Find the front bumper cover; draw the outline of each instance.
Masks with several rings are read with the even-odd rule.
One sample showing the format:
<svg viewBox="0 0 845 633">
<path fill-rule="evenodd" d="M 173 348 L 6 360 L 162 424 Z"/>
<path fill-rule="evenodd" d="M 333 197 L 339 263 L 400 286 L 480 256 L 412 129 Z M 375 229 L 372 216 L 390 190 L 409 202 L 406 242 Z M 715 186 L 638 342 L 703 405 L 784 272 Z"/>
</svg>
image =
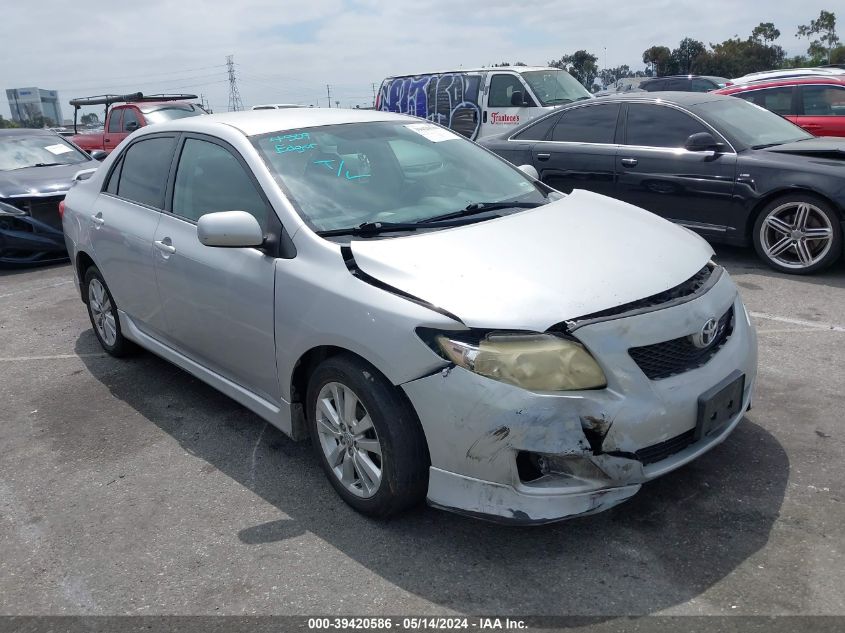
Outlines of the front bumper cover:
<svg viewBox="0 0 845 633">
<path fill-rule="evenodd" d="M 62 231 L 45 223 L 28 216 L 1 216 L 0 221 L 0 265 L 26 265 L 58 262 L 67 260 L 68 256 Z"/>
<path fill-rule="evenodd" d="M 431 463 L 428 497 L 430 505 L 492 520 L 525 524 L 544 523 L 605 510 L 635 494 L 644 482 L 674 470 L 721 443 L 738 424 L 750 403 L 756 376 L 757 338 L 729 275 L 724 275 L 705 295 L 679 305 L 584 326 L 577 331 L 578 338 L 591 350 L 607 375 L 608 387 L 600 390 L 554 393 L 534 393 L 454 367 L 402 385 L 418 414 L 428 440 Z M 694 333 L 709 317 L 723 313 L 734 305 L 734 329 L 729 339 L 704 366 L 661 380 L 648 380 L 626 350 Z M 698 396 L 738 369 L 746 375 L 741 411 L 714 434 L 681 448 L 656 462 L 643 465 L 635 453 L 688 432 L 696 426 Z M 587 460 L 592 474 L 581 476 L 552 473 L 535 480 L 525 480 L 519 473 L 517 454 L 524 452 Z"/>
</svg>

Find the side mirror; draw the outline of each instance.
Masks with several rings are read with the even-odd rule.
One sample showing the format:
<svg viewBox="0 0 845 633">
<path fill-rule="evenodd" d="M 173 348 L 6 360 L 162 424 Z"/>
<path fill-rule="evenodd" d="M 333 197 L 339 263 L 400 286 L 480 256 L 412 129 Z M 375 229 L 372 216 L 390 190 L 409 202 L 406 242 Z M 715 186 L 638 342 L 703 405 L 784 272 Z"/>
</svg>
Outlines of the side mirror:
<svg viewBox="0 0 845 633">
<path fill-rule="evenodd" d="M 511 98 L 511 105 L 517 107 L 524 107 L 529 105 L 527 99 L 522 91 L 517 90 L 512 93 Z"/>
<path fill-rule="evenodd" d="M 200 217 L 197 226 L 197 233 L 199 241 L 205 246 L 214 247 L 242 248 L 249 247 L 261 247 L 264 242 L 264 236 L 261 228 L 255 217 L 244 211 L 234 210 L 209 213 Z"/>
<path fill-rule="evenodd" d="M 707 132 L 703 132 L 690 135 L 683 147 L 689 151 L 696 152 L 712 151 L 716 153 L 724 151 L 725 147 L 723 143 L 717 142 L 713 135 Z"/>
<path fill-rule="evenodd" d="M 125 131 L 130 132 L 132 132 L 136 130 L 140 127 L 138 122 L 136 121 L 129 121 L 125 126 Z"/>
<path fill-rule="evenodd" d="M 523 164 L 518 167 L 518 169 L 531 178 L 535 180 L 540 180 L 540 176 L 536 168 L 532 165 L 527 164 Z"/>
<path fill-rule="evenodd" d="M 108 155 L 104 150 L 92 150 L 90 154 L 91 159 L 102 162 Z"/>
</svg>

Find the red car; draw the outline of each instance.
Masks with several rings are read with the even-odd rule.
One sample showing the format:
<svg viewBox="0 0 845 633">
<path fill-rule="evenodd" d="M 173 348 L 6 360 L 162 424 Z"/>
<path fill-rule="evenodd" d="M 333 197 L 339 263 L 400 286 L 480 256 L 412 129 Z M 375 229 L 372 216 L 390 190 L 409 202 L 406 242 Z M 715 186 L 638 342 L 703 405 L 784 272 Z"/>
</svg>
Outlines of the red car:
<svg viewBox="0 0 845 633">
<path fill-rule="evenodd" d="M 845 76 L 822 77 L 818 76 L 806 76 L 778 80 L 760 81 L 739 85 L 733 85 L 713 92 L 739 97 L 765 108 L 790 120 L 815 136 L 832 136 L 845 137 Z"/>
</svg>

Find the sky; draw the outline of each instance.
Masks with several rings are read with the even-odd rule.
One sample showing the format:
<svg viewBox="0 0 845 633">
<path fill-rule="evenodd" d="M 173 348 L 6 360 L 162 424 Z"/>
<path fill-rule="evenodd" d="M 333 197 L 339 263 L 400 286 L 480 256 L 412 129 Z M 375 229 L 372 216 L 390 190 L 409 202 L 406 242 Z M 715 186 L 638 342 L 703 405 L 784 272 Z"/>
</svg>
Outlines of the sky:
<svg viewBox="0 0 845 633">
<path fill-rule="evenodd" d="M 510 0 L 393 0 L 274 0 L 179 0 L 144 0 L 140 2 L 80 3 L 68 12 L 67 0 L 6 3 L 0 23 L 0 40 L 3 44 L 0 62 L 0 115 L 10 117 L 4 89 L 35 86 L 59 92 L 64 118 L 72 118 L 71 98 L 106 93 L 148 92 L 191 92 L 204 95 L 215 112 L 228 109 L 227 55 L 233 55 L 238 88 L 244 105 L 286 102 L 327 106 L 327 84 L 331 86 L 332 106 L 371 105 L 374 89 L 385 76 L 488 65 L 504 61 L 541 65 L 582 48 L 598 56 L 600 66 L 626 65 L 642 70 L 642 52 L 651 45 L 675 46 L 686 35 L 710 44 L 735 36 L 746 37 L 759 22 L 772 22 L 783 32 L 778 42 L 791 55 L 805 52 L 808 43 L 795 37 L 797 26 L 818 17 L 820 9 L 835 10 L 837 2 L 770 0 L 761 3 L 730 0 L 607 0 L 595 3 L 570 0 L 535 0 L 521 3 Z"/>
</svg>

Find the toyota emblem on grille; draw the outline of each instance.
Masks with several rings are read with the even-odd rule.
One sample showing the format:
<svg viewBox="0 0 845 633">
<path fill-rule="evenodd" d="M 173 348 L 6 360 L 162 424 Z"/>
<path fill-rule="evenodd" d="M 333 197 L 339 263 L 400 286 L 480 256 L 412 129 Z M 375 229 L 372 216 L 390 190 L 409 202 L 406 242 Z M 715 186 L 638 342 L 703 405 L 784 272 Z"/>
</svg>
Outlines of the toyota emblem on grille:
<svg viewBox="0 0 845 633">
<path fill-rule="evenodd" d="M 704 349 L 712 345 L 716 338 L 718 333 L 719 325 L 717 319 L 714 317 L 706 321 L 700 331 L 690 336 L 690 339 L 694 346 L 701 349 Z"/>
</svg>

